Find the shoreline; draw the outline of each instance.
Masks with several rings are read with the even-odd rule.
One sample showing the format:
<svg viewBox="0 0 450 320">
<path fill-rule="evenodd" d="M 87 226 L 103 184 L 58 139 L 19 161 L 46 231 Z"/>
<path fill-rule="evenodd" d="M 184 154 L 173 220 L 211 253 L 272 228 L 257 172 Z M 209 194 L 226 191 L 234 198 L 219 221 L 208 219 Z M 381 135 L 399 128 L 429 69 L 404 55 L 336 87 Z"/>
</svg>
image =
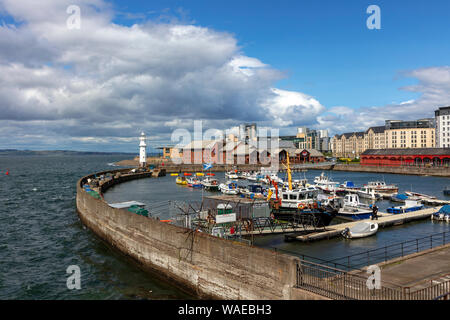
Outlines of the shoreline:
<svg viewBox="0 0 450 320">
<path fill-rule="evenodd" d="M 365 172 L 376 173 L 395 174 L 408 175 L 425 176 L 450 177 L 450 167 L 417 167 L 413 166 L 395 167 L 373 166 L 363 166 L 359 164 L 330 164 L 326 163 L 322 164 L 291 164 L 291 169 L 293 172 L 303 170 L 343 171 L 354 172 Z M 147 159 L 149 165 L 153 165 L 165 169 L 167 173 L 194 172 L 199 172 L 203 171 L 202 164 L 173 164 L 169 159 L 159 159 L 151 158 Z M 228 171 L 231 167 L 235 167 L 241 171 L 255 171 L 259 170 L 263 167 L 269 167 L 268 165 L 254 164 L 240 164 L 236 165 L 220 164 L 215 164 L 212 171 L 219 172 Z M 115 165 L 120 166 L 126 166 L 137 167 L 139 164 L 138 160 L 124 160 L 116 162 Z M 280 171 L 285 171 L 286 169 L 280 167 Z"/>
</svg>

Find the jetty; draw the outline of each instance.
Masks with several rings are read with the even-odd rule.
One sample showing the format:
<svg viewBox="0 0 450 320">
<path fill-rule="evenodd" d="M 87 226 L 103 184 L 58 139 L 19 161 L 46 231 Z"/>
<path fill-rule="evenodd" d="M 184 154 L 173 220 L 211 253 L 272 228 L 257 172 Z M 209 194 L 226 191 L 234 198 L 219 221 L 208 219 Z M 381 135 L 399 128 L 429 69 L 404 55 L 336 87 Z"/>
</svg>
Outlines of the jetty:
<svg viewBox="0 0 450 320">
<path fill-rule="evenodd" d="M 430 219 L 433 212 L 441 208 L 426 208 L 421 210 L 398 214 L 380 213 L 378 215 L 378 220 L 374 220 L 378 223 L 380 229 L 381 228 L 398 225 L 413 221 L 426 219 Z M 304 235 L 300 235 L 292 234 L 285 235 L 286 240 L 296 240 L 306 242 L 310 241 L 314 241 L 333 238 L 341 235 L 342 231 L 348 228 L 352 228 L 353 226 L 361 221 L 366 221 L 370 219 L 360 220 L 352 222 L 333 225 L 328 226 L 322 231 L 315 232 Z"/>
</svg>

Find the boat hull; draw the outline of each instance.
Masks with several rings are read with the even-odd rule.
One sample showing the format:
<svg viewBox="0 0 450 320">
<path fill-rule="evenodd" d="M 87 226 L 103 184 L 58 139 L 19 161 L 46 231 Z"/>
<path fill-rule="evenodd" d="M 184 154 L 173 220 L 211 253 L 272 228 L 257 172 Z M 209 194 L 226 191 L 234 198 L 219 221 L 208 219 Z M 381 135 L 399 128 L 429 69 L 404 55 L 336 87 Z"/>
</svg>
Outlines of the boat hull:
<svg viewBox="0 0 450 320">
<path fill-rule="evenodd" d="M 308 222 L 308 220 L 313 223 L 316 227 L 321 227 L 328 226 L 336 215 L 336 213 L 325 210 L 311 209 L 313 210 L 302 210 L 287 208 L 280 208 L 278 209 L 272 208 L 271 213 L 274 219 L 288 221 L 304 221 Z"/>
</svg>

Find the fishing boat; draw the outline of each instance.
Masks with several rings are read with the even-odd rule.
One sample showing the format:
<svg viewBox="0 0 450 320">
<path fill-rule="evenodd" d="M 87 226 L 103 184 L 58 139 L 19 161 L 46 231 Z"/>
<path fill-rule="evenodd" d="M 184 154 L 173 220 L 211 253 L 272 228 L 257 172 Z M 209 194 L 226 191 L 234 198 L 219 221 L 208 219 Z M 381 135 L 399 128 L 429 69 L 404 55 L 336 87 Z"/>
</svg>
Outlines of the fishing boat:
<svg viewBox="0 0 450 320">
<path fill-rule="evenodd" d="M 358 194 L 347 194 L 343 199 L 341 198 L 339 203 L 340 207 L 336 215 L 341 217 L 346 218 L 353 220 L 359 220 L 366 219 L 370 218 L 372 214 L 372 210 L 369 205 L 360 202 Z"/>
<path fill-rule="evenodd" d="M 313 186 L 294 189 L 292 187 L 292 178 L 289 163 L 289 158 L 287 155 L 287 166 L 288 188 L 279 190 L 277 182 L 270 179 L 269 180 L 273 187 L 269 189 L 267 200 L 268 200 L 272 215 L 275 219 L 284 220 L 293 220 L 305 222 L 320 227 L 329 225 L 336 213 L 334 208 L 323 206 L 317 199 L 319 193 L 319 189 Z M 272 195 L 275 195 L 275 199 L 272 199 Z"/>
<path fill-rule="evenodd" d="M 187 185 L 188 183 L 185 177 L 183 176 L 178 176 L 176 179 L 176 184 L 183 185 Z"/>
<path fill-rule="evenodd" d="M 348 239 L 361 238 L 371 236 L 375 234 L 378 230 L 378 224 L 373 222 L 363 221 L 354 225 L 353 227 L 349 228 L 345 228 L 341 233 L 343 237 Z"/>
<path fill-rule="evenodd" d="M 437 211 L 432 214 L 431 217 L 432 220 L 443 221 L 449 222 L 450 220 L 450 205 L 444 205 Z"/>
<path fill-rule="evenodd" d="M 245 187 L 240 189 L 240 193 L 251 199 L 256 198 L 263 198 L 267 197 L 265 195 L 266 191 L 263 187 L 263 186 L 256 184 L 250 184 Z"/>
<path fill-rule="evenodd" d="M 219 191 L 219 182 L 217 179 L 209 177 L 206 177 L 202 182 L 204 188 L 208 191 Z"/>
<path fill-rule="evenodd" d="M 223 193 L 229 195 L 235 195 L 239 194 L 239 190 L 237 184 L 237 182 L 233 181 L 228 181 L 225 183 L 223 183 L 219 185 L 219 190 Z"/>
<path fill-rule="evenodd" d="M 397 186 L 392 184 L 390 185 L 385 185 L 387 184 L 383 181 L 369 181 L 367 185 L 364 185 L 371 188 L 375 190 L 375 192 L 384 193 L 396 193 L 398 192 L 398 188 Z"/>
<path fill-rule="evenodd" d="M 194 177 L 192 178 L 188 178 L 187 181 L 187 186 L 189 187 L 198 188 L 202 188 L 203 186 L 202 182 L 201 181 Z"/>
<path fill-rule="evenodd" d="M 398 214 L 420 210 L 424 208 L 424 205 L 419 202 L 420 201 L 406 199 L 408 200 L 405 200 L 405 205 L 401 206 L 393 207 L 388 208 L 387 211 L 389 213 Z"/>
<path fill-rule="evenodd" d="M 377 193 L 376 193 L 374 189 L 370 187 L 363 187 L 359 190 L 356 190 L 356 192 L 359 196 L 361 198 L 373 200 L 377 200 L 381 199 L 381 195 Z"/>
</svg>

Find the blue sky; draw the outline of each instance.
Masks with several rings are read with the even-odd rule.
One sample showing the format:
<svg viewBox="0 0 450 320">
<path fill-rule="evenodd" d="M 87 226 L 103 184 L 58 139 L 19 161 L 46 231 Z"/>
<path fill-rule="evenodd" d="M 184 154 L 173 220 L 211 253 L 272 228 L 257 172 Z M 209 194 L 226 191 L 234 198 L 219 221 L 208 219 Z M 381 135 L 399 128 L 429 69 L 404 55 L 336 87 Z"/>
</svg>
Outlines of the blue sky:
<svg viewBox="0 0 450 320">
<path fill-rule="evenodd" d="M 414 79 L 404 77 L 403 72 L 419 68 L 450 64 L 450 1 L 444 1 L 297 1 L 257 1 L 253 0 L 241 1 L 175 1 L 171 0 L 157 1 L 126 1 L 118 0 L 113 3 L 118 9 L 133 13 L 145 13 L 152 19 L 163 13 L 175 15 L 202 26 L 234 34 L 246 55 L 255 57 L 277 69 L 285 71 L 287 78 L 278 82 L 278 86 L 288 90 L 299 90 L 318 98 L 325 106 L 343 105 L 355 108 L 359 107 L 390 104 L 417 98 L 418 94 L 399 90 L 403 86 L 417 83 Z M 370 4 L 377 4 L 381 10 L 382 30 L 369 30 L 366 26 L 367 15 L 366 10 Z M 120 24 L 130 24 L 143 21 L 118 17 L 115 21 Z"/>
<path fill-rule="evenodd" d="M 281 134 L 293 135 L 299 126 L 329 130 L 331 135 L 364 130 L 371 126 L 383 125 L 386 119 L 410 120 L 433 116 L 437 107 L 450 105 L 450 1 L 297 1 L 233 1 L 167 0 L 139 1 L 109 0 L 0 0 L 0 148 L 37 149 L 65 149 L 89 151 L 133 151 L 141 129 L 148 134 L 150 147 L 173 144 L 172 135 L 177 129 L 192 132 L 195 120 L 203 120 L 203 130 L 234 130 L 242 122 L 256 122 L 259 127 L 279 128 Z M 379 5 L 381 12 L 381 30 L 369 30 L 365 23 L 370 15 L 366 11 L 370 5 Z M 67 7 L 75 4 L 81 8 L 81 29 L 67 28 Z"/>
</svg>

